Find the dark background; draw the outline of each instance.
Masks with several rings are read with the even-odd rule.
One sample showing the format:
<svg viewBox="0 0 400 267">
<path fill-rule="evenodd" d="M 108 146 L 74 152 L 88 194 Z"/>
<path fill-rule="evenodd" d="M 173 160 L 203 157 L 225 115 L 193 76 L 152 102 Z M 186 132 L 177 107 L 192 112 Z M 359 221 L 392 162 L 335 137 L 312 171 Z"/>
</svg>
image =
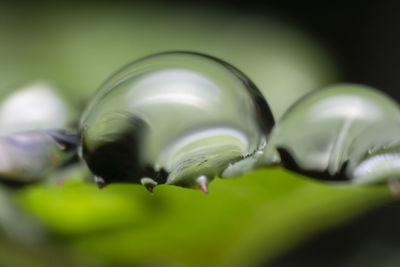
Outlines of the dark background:
<svg viewBox="0 0 400 267">
<path fill-rule="evenodd" d="M 366 84 L 385 91 L 395 98 L 400 102 L 400 77 L 400 3 L 393 1 L 362 1 L 358 3 L 350 1 L 313 1 L 309 0 L 301 1 L 246 1 L 242 0 L 226 1 L 222 0 L 216 1 L 206 0 L 201 2 L 192 0 L 190 1 L 173 1 L 184 4 L 214 6 L 221 8 L 230 9 L 240 13 L 260 15 L 277 15 L 298 26 L 313 36 L 328 48 L 336 59 L 339 65 L 344 81 Z"/>
<path fill-rule="evenodd" d="M 233 11 L 238 13 L 261 16 L 276 16 L 293 24 L 312 36 L 325 46 L 332 53 L 339 64 L 340 70 L 344 81 L 366 84 L 385 91 L 400 101 L 400 91 L 398 90 L 400 83 L 399 75 L 400 71 L 400 3 L 396 1 L 327 1 L 305 0 L 301 1 L 287 0 L 271 0 L 267 1 L 245 0 L 172 0 L 165 1 L 159 0 L 152 0 L 148 1 L 140 0 L 131 1 L 127 0 L 116 0 L 111 2 L 114 5 L 133 6 L 138 3 L 163 3 L 168 13 L 168 4 L 176 4 L 184 6 L 207 7 Z M 32 10 L 55 2 L 49 1 L 38 2 L 34 1 L 10 1 L 5 2 L 22 10 Z M 83 3 L 89 3 L 95 5 L 104 2 L 110 5 L 110 1 L 87 1 L 71 1 L 65 2 L 78 8 Z"/>
<path fill-rule="evenodd" d="M 365 84 L 387 92 L 400 103 L 400 80 L 399 76 L 400 70 L 400 3 L 396 1 L 328 1 L 305 0 L 301 1 L 287 0 L 282 1 L 276 0 L 263 1 L 249 0 L 170 0 L 166 1 L 158 0 L 145 1 L 141 0 L 114 0 L 111 5 L 121 5 L 125 7 L 133 7 L 138 3 L 152 3 L 156 4 L 163 3 L 167 13 L 169 4 L 198 7 L 206 7 L 232 11 L 237 13 L 258 16 L 274 16 L 295 25 L 324 45 L 337 61 L 343 81 Z M 7 0 L 6 3 L 25 11 L 34 10 L 55 2 L 49 1 L 38 2 L 34 1 L 11 1 Z M 82 3 L 97 5 L 103 3 L 110 4 L 110 1 L 73 1 L 63 2 L 76 7 L 77 11 Z"/>
</svg>

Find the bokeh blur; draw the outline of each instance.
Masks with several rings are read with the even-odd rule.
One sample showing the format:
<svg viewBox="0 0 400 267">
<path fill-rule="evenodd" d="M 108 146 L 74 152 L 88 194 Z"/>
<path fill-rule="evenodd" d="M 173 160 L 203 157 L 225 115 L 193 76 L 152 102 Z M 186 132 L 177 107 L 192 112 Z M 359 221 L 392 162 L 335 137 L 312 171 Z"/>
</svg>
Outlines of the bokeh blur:
<svg viewBox="0 0 400 267">
<path fill-rule="evenodd" d="M 210 196 L 194 190 L 161 185 L 152 196 L 138 185 L 115 184 L 100 191 L 92 181 L 92 177 L 80 163 L 49 175 L 38 183 L 23 185 L 0 184 L 0 266 L 298 266 L 399 266 L 400 258 L 397 254 L 400 242 L 396 229 L 400 219 L 400 209 L 385 186 L 357 187 L 334 187 L 276 168 L 258 170 L 238 178 L 228 180 L 218 179 L 210 185 Z M 76 130 L 80 115 L 92 95 L 111 74 L 132 61 L 156 52 L 181 50 L 206 53 L 231 63 L 249 76 L 266 98 L 276 119 L 280 118 L 287 108 L 306 93 L 337 82 L 354 82 L 376 87 L 400 102 L 399 79 L 400 46 L 398 3 L 386 1 L 372 4 L 353 5 L 347 2 L 295 1 L 210 1 L 154 1 L 11 2 L 0 2 L 0 133 L 4 134 L 13 127 L 24 129 L 34 115 L 26 96 L 18 112 L 10 99 L 23 88 L 53 89 L 62 100 L 38 104 L 48 107 L 49 124 L 45 127 Z"/>
</svg>

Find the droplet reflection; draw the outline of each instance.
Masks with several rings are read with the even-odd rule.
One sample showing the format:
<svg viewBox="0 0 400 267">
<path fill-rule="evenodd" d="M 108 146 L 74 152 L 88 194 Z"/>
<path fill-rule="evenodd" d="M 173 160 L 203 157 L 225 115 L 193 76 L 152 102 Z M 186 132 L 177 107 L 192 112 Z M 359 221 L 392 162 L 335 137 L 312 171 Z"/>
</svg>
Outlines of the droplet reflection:
<svg viewBox="0 0 400 267">
<path fill-rule="evenodd" d="M 180 52 L 158 54 L 133 63 L 120 71 L 102 86 L 88 107 L 81 121 L 82 144 L 81 155 L 93 173 L 108 182 L 127 182 L 140 183 L 145 180 L 147 185 L 165 183 L 189 187 L 201 188 L 206 192 L 206 184 L 216 176 L 220 175 L 227 166 L 258 150 L 265 141 L 274 123 L 269 107 L 259 91 L 245 75 L 227 63 L 201 54 Z"/>
<path fill-rule="evenodd" d="M 3 100 L 0 104 L 0 134 L 6 134 L 14 132 L 28 131 L 42 129 L 63 129 L 67 127 L 68 119 L 68 110 L 67 105 L 64 100 L 60 97 L 56 91 L 49 83 L 43 82 L 36 82 L 18 90 Z"/>
<path fill-rule="evenodd" d="M 282 161 L 283 165 L 290 169 L 308 175 L 324 179 L 345 178 L 351 178 L 352 174 L 345 171 L 352 152 L 349 148 L 357 137 L 372 126 L 383 121 L 400 121 L 400 109 L 394 101 L 385 95 L 369 87 L 349 84 L 342 84 L 329 87 L 310 94 L 302 98 L 287 111 L 274 129 L 261 162 L 265 164 Z M 379 133 L 369 136 L 368 146 L 363 145 L 364 153 L 374 145 L 379 145 Z M 352 169 L 356 168 L 351 164 Z"/>
</svg>

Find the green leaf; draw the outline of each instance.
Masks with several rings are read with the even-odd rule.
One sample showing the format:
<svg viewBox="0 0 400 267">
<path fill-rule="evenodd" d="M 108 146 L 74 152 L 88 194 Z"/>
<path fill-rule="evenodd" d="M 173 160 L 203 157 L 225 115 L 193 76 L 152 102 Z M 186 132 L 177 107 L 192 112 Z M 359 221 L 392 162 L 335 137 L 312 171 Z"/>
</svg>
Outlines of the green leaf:
<svg viewBox="0 0 400 267">
<path fill-rule="evenodd" d="M 388 201 L 390 196 L 386 187 L 356 187 L 328 185 L 279 169 L 272 168 L 256 171 L 242 177 L 233 179 L 216 179 L 210 186 L 210 196 L 196 190 L 164 185 L 156 187 L 154 195 L 150 195 L 142 186 L 122 184 L 111 185 L 100 191 L 94 184 L 78 183 L 67 183 L 63 186 L 39 185 L 26 188 L 18 193 L 18 200 L 25 209 L 51 230 L 60 242 L 66 242 L 68 246 L 93 257 L 100 257 L 108 263 L 129 266 L 136 264 L 157 264 L 162 265 L 179 263 L 190 266 L 254 266 L 273 258 L 311 235 L 351 219 L 371 208 Z"/>
</svg>

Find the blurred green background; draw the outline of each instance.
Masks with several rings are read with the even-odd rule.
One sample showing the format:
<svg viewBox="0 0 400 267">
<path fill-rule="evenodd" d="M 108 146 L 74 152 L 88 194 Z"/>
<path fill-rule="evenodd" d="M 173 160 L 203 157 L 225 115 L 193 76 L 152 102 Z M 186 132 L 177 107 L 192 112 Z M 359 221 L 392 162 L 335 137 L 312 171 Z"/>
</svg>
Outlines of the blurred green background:
<svg viewBox="0 0 400 267">
<path fill-rule="evenodd" d="M 51 181 L 18 189 L 2 187 L 0 193 L 0 266 L 259 266 L 274 264 L 274 259 L 317 234 L 352 220 L 369 210 L 391 202 L 392 198 L 384 186 L 357 188 L 326 185 L 277 168 L 257 170 L 237 179 L 224 180 L 218 179 L 210 185 L 210 195 L 204 195 L 199 191 L 168 186 L 158 186 L 153 196 L 139 185 L 111 185 L 101 191 L 93 184 L 83 180 L 88 175 L 79 165 L 54 176 L 63 180 L 63 184 Z M 75 3 L 54 4 L 50 3 L 32 5 L 0 4 L 0 98 L 20 87 L 39 80 L 48 81 L 55 85 L 70 103 L 77 117 L 90 97 L 105 79 L 119 68 L 135 59 L 156 52 L 172 50 L 186 50 L 206 53 L 228 61 L 246 73 L 262 91 L 277 119 L 298 98 L 308 92 L 343 79 L 335 57 L 320 43 L 289 20 L 273 15 L 250 14 L 217 6 L 185 5 L 180 2 L 170 3 L 159 2 Z"/>
</svg>

